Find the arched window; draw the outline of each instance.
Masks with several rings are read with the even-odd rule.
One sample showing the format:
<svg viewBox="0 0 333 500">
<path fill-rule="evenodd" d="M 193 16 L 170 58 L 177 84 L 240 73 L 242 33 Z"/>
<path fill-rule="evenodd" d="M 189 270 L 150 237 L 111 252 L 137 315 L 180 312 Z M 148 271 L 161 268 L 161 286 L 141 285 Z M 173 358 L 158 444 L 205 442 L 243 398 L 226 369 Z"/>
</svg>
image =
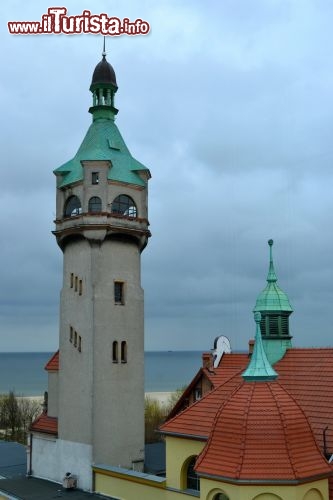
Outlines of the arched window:
<svg viewBox="0 0 333 500">
<path fill-rule="evenodd" d="M 118 363 L 118 342 L 116 341 L 114 341 L 112 345 L 112 359 L 113 363 Z"/>
<path fill-rule="evenodd" d="M 186 473 L 187 478 L 186 485 L 187 489 L 195 490 L 196 491 L 200 491 L 200 479 L 195 470 L 194 469 L 197 457 L 193 456 L 189 461 L 187 467 L 187 475 Z"/>
<path fill-rule="evenodd" d="M 93 196 L 95 197 L 91 197 L 88 204 L 88 211 L 92 213 L 96 213 L 101 212 L 102 206 L 101 200 L 99 197 Z"/>
<path fill-rule="evenodd" d="M 69 197 L 66 201 L 64 209 L 64 215 L 65 217 L 69 217 L 78 215 L 82 213 L 82 209 L 80 199 L 76 196 L 74 195 Z"/>
<path fill-rule="evenodd" d="M 216 494 L 213 498 L 213 500 L 229 500 L 229 498 L 226 494 L 222 493 L 220 493 Z"/>
<path fill-rule="evenodd" d="M 126 216 L 135 218 L 136 216 L 137 218 L 137 209 L 133 199 L 126 195 L 119 195 L 119 196 L 115 198 L 112 204 L 111 211 L 112 213 Z"/>
<path fill-rule="evenodd" d="M 123 363 L 127 363 L 127 343 L 126 341 L 122 341 L 121 344 L 121 362 Z"/>
</svg>

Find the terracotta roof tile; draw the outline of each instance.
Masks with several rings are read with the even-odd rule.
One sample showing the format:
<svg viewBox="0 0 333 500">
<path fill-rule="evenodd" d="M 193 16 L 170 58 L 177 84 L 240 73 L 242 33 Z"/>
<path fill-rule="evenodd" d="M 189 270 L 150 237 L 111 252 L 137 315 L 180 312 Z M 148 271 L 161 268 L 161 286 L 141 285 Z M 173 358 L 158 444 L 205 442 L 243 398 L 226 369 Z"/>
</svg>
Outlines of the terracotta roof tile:
<svg viewBox="0 0 333 500">
<path fill-rule="evenodd" d="M 57 435 L 58 433 L 58 419 L 54 417 L 50 417 L 44 412 L 30 425 L 30 430 L 33 431 L 44 433 Z"/>
<path fill-rule="evenodd" d="M 273 366 L 279 375 L 278 380 L 279 385 L 286 390 L 302 409 L 307 418 L 320 451 L 324 452 L 323 437 L 323 431 L 328 426 L 326 434 L 327 452 L 333 454 L 333 348 L 310 348 L 304 349 L 292 348 L 287 351 L 284 358 Z M 207 375 L 216 388 L 191 406 L 169 420 L 161 427 L 161 431 L 167 434 L 181 435 L 186 437 L 195 436 L 204 440 L 208 439 L 212 430 L 216 415 L 221 406 L 228 400 L 233 392 L 242 382 L 241 374 L 248 364 L 249 359 L 247 354 L 231 354 L 223 354 L 219 367 Z M 294 433 L 295 437 L 301 437 L 296 427 Z M 243 411 L 239 407 L 235 412 Z M 332 500 L 333 500 L 333 485 L 332 487 Z"/>
<path fill-rule="evenodd" d="M 46 365 L 45 366 L 45 370 L 50 371 L 58 371 L 59 369 L 59 349 L 50 359 Z"/>
<path fill-rule="evenodd" d="M 330 475 L 332 470 L 320 451 L 316 443 L 309 424 L 304 413 L 291 396 L 276 382 L 267 383 L 259 382 L 246 383 L 242 382 L 217 413 L 208 442 L 198 459 L 195 470 L 203 475 L 212 475 L 237 480 L 247 481 L 276 480 L 290 481 Z"/>
<path fill-rule="evenodd" d="M 168 434 L 182 434 L 200 437 L 204 439 L 208 439 L 216 413 L 222 402 L 226 400 L 230 395 L 238 386 L 240 382 L 240 378 L 236 377 L 232 377 L 232 378 L 211 392 L 179 414 L 169 420 L 161 426 L 161 432 Z"/>
</svg>

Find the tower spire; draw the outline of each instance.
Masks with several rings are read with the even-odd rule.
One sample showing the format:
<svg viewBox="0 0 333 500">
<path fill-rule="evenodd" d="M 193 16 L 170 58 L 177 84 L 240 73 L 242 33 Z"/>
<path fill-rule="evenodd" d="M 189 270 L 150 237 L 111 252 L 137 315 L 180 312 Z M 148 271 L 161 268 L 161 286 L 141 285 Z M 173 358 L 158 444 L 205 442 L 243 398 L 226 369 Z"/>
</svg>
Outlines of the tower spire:
<svg viewBox="0 0 333 500">
<path fill-rule="evenodd" d="M 242 375 L 245 381 L 268 381 L 275 380 L 278 375 L 272 367 L 266 355 L 263 345 L 260 327 L 261 317 L 261 312 L 254 312 L 254 319 L 256 323 L 256 330 L 254 350 L 252 355 L 251 360 L 247 368 Z"/>
<path fill-rule="evenodd" d="M 273 241 L 271 238 L 268 242 L 270 249 L 270 257 L 266 288 L 258 295 L 253 312 L 260 312 L 262 317 L 261 322 L 261 332 L 263 340 L 263 344 L 269 361 L 274 364 L 278 360 L 282 358 L 287 348 L 291 347 L 291 336 L 289 332 L 289 317 L 293 310 L 290 304 L 288 296 L 277 284 L 277 278 L 274 267 L 272 251 Z"/>
<path fill-rule="evenodd" d="M 268 283 L 272 283 L 277 282 L 277 278 L 274 267 L 273 258 L 272 248 L 274 243 L 272 239 L 268 240 L 268 242 L 270 249 L 270 256 L 269 269 L 268 273 L 267 280 Z"/>
<path fill-rule="evenodd" d="M 96 66 L 92 77 L 92 81 L 90 87 L 93 97 L 93 105 L 89 108 L 89 112 L 93 115 L 93 121 L 100 119 L 109 119 L 114 120 L 118 110 L 114 105 L 114 96 L 118 89 L 115 72 L 112 66 L 106 59 L 105 37 L 104 35 L 103 46 L 102 59 Z"/>
</svg>

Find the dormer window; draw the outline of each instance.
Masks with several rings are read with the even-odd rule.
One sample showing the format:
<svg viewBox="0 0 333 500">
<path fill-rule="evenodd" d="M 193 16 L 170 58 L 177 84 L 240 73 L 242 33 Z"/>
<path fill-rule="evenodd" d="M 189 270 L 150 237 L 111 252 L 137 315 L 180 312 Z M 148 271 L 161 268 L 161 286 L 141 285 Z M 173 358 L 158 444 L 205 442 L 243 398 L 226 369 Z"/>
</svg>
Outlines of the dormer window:
<svg viewBox="0 0 333 500">
<path fill-rule="evenodd" d="M 99 184 L 99 172 L 92 172 L 92 184 L 95 185 Z"/>
</svg>

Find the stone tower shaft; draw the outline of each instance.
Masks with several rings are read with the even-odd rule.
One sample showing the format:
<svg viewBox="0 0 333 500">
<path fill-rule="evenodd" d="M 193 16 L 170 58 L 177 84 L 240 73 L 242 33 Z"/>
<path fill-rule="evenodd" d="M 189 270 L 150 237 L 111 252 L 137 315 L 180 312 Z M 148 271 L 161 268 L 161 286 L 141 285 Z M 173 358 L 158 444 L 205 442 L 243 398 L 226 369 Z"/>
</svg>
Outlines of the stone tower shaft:
<svg viewBox="0 0 333 500">
<path fill-rule="evenodd" d="M 150 171 L 132 156 L 114 122 L 118 110 L 114 106 L 114 97 L 118 88 L 114 71 L 103 54 L 102 61 L 96 66 L 90 88 L 93 95 L 93 104 L 89 111 L 94 119 L 75 157 L 54 171 L 57 178 L 56 225 L 54 234 L 63 253 L 63 280 L 60 309 L 60 361 L 58 397 L 58 439 L 63 443 L 62 454 L 68 456 L 67 465 L 76 461 L 77 475 L 83 475 L 91 462 L 141 469 L 144 458 L 144 298 L 141 283 L 141 255 L 150 235 L 148 218 L 147 187 Z"/>
</svg>

